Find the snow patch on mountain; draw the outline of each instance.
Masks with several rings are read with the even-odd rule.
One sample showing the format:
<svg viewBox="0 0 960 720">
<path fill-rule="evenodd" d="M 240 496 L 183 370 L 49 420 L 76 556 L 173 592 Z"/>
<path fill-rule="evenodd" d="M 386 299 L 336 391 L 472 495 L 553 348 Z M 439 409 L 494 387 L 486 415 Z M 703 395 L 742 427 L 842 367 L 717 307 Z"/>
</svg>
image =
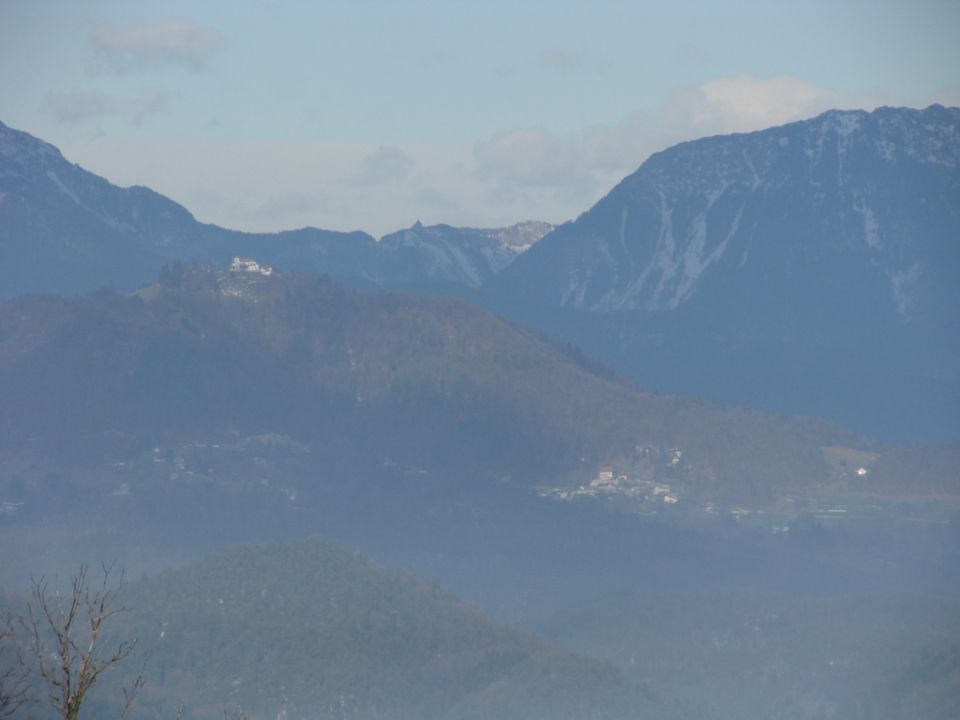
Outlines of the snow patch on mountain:
<svg viewBox="0 0 960 720">
<path fill-rule="evenodd" d="M 425 226 L 418 222 L 410 228 L 383 237 L 379 244 L 388 253 L 402 253 L 426 269 L 426 275 L 432 279 L 466 286 L 472 288 L 479 288 L 491 277 L 513 262 L 515 258 L 541 239 L 554 227 L 544 222 L 524 222 L 505 228 L 456 228 L 445 225 Z"/>
<path fill-rule="evenodd" d="M 48 169 L 45 174 L 57 187 L 65 195 L 78 205 L 82 205 L 80 198 L 69 188 L 63 183 L 55 171 L 51 169 Z"/>
<path fill-rule="evenodd" d="M 874 250 L 882 250 L 882 244 L 879 231 L 880 227 L 873 210 L 865 201 L 861 196 L 854 202 L 853 206 L 854 210 L 862 216 L 864 239 L 868 247 Z"/>
<path fill-rule="evenodd" d="M 916 301 L 915 283 L 927 240 L 901 230 L 903 208 L 889 194 L 905 192 L 894 179 L 925 171 L 917 163 L 939 172 L 960 167 L 960 109 L 935 106 L 921 111 L 885 108 L 875 111 L 830 111 L 813 119 L 753 133 L 709 138 L 678 145 L 655 155 L 564 232 L 564 280 L 554 285 L 554 303 L 602 312 L 628 310 L 671 311 L 690 301 L 703 281 L 731 251 L 739 262 L 723 266 L 736 273 L 752 274 L 746 258 L 756 256 L 754 244 L 762 242 L 763 261 L 789 272 L 813 272 L 817 262 L 834 267 L 853 262 L 871 270 L 875 283 L 889 283 L 900 316 L 908 316 Z M 944 192 L 956 196 L 960 178 L 947 176 Z M 950 204 L 946 196 L 924 198 L 922 203 Z M 550 284 L 528 278 L 525 283 L 546 291 Z M 876 176 L 882 167 L 895 175 Z M 911 163 L 891 170 L 889 163 Z"/>
<path fill-rule="evenodd" d="M 910 313 L 914 300 L 916 290 L 922 274 L 922 268 L 920 264 L 915 262 L 907 270 L 897 271 L 891 271 L 889 275 L 892 298 L 896 309 L 901 318 L 905 320 L 910 320 Z"/>
</svg>

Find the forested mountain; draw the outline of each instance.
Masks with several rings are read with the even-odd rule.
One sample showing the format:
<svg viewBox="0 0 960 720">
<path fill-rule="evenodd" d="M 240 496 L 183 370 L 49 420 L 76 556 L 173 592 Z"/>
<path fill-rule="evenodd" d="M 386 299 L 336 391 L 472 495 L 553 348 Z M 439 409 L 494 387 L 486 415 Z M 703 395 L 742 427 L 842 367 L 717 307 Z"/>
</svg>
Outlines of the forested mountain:
<svg viewBox="0 0 960 720">
<path fill-rule="evenodd" d="M 933 105 L 925 110 L 882 108 L 875 111 L 831 111 L 813 119 L 752 133 L 704 138 L 659 151 L 574 222 L 561 226 L 497 277 L 486 293 L 490 304 L 586 348 L 645 386 L 827 418 L 892 437 L 956 437 L 960 428 L 960 109 Z"/>
<path fill-rule="evenodd" d="M 952 719 L 957 707 L 957 536 L 914 528 L 903 532 L 842 530 L 798 525 L 790 536 L 684 532 L 617 517 L 553 517 L 513 503 L 496 508 L 506 522 L 480 516 L 450 504 L 457 518 L 433 539 L 432 553 L 450 552 L 463 574 L 500 587 L 502 595 L 534 603 L 524 624 L 553 645 L 495 624 L 439 587 L 408 572 L 384 571 L 363 557 L 315 539 L 225 550 L 173 570 L 154 572 L 130 584 L 118 601 L 127 611 L 113 617 L 105 644 L 137 637 L 139 653 L 108 674 L 85 707 L 90 717 L 112 717 L 123 686 L 146 664 L 146 686 L 137 699 L 135 717 L 170 717 L 185 698 L 188 719 L 222 717 L 224 708 L 242 707 L 251 719 L 316 717 L 487 718 L 491 720 L 567 717 L 739 720 L 776 717 L 791 720 Z M 396 554 L 411 553 L 424 529 L 417 526 L 443 505 L 418 514 L 393 539 Z M 352 516 L 359 536 L 375 534 L 387 515 L 381 512 Z M 180 507 L 183 534 L 192 525 L 218 523 L 212 512 Z M 0 597 L 0 611 L 24 612 L 16 587 L 7 585 Z M 387 498 L 394 520 L 412 510 Z M 36 555 L 34 568 L 47 571 L 50 558 Z M 278 515 L 278 507 L 263 501 L 259 513 Z M 119 519 L 112 526 L 128 539 L 133 536 Z M 233 523 L 246 524 L 253 516 L 230 515 Z M 130 514 L 130 503 L 115 508 Z"/>
<path fill-rule="evenodd" d="M 183 268 L 168 270 L 164 281 L 130 297 L 103 292 L 70 300 L 35 296 L 0 305 L 0 388 L 6 400 L 0 411 L 2 452 L 12 466 L 35 462 L 76 467 L 129 461 L 154 448 L 272 436 L 293 447 L 306 447 L 316 460 L 337 467 L 393 463 L 468 476 L 508 477 L 527 486 L 574 471 L 589 480 L 600 466 L 631 456 L 638 447 L 680 448 L 689 475 L 722 492 L 780 492 L 812 486 L 830 472 L 820 447 L 854 441 L 845 432 L 819 423 L 793 423 L 757 413 L 645 393 L 570 350 L 456 299 L 352 292 L 316 276 L 214 272 Z"/>
<path fill-rule="evenodd" d="M 122 537 L 123 558 L 139 568 L 160 566 L 227 543 L 318 532 L 404 563 L 415 562 L 439 578 L 517 608 L 493 560 L 502 551 L 515 557 L 505 572 L 558 582 L 574 559 L 581 572 L 619 573 L 620 562 L 595 563 L 593 553 L 631 555 L 631 542 L 665 558 L 679 551 L 668 541 L 633 538 L 630 524 L 645 516 L 723 529 L 756 518 L 759 531 L 772 532 L 801 518 L 830 520 L 840 513 L 860 522 L 948 519 L 957 484 L 949 446 L 937 452 L 890 450 L 829 425 L 647 393 L 567 347 L 457 299 L 349 290 L 317 275 L 215 271 L 170 265 L 159 282 L 129 296 L 102 291 L 74 298 L 31 296 L 0 303 L 0 568 L 8 580 L 29 578 L 32 568 L 50 562 L 61 569 L 75 557 L 97 557 Z M 572 543 L 561 557 L 553 555 L 559 532 Z"/>
<path fill-rule="evenodd" d="M 635 717 L 636 712 L 656 712 L 658 704 L 630 685 L 613 666 L 552 647 L 534 637 L 498 625 L 451 594 L 415 574 L 385 570 L 357 553 L 351 553 L 316 538 L 292 543 L 235 547 L 175 570 L 131 584 L 121 597 L 126 611 L 111 626 L 112 638 L 138 638 L 138 652 L 147 658 L 147 682 L 136 703 L 133 718 L 174 717 L 178 703 L 186 698 L 186 717 L 194 720 L 221 719 L 225 708 L 240 707 L 250 718 L 331 718 L 419 720 L 531 720 Z M 108 717 L 107 698 L 142 668 L 136 656 L 105 678 L 101 694 L 89 701 L 88 716 Z"/>
<path fill-rule="evenodd" d="M 838 720 L 888 720 L 913 718 L 948 720 L 960 706 L 960 644 L 960 607 L 955 598 L 939 598 L 905 590 L 881 593 L 870 590 L 851 595 L 809 595 L 732 587 L 712 591 L 667 592 L 640 586 L 631 592 L 613 593 L 552 620 L 553 635 L 567 645 L 615 663 L 629 678 L 642 679 L 668 697 L 682 697 L 690 718 L 834 718 Z"/>
</svg>

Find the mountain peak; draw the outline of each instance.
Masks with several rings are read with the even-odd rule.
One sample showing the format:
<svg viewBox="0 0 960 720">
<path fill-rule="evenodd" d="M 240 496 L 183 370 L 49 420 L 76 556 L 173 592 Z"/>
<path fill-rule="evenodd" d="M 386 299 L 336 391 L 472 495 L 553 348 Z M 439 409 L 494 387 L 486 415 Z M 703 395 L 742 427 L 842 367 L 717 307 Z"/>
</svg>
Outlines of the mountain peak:
<svg viewBox="0 0 960 720">
<path fill-rule="evenodd" d="M 0 158 L 5 158 L 22 166 L 35 165 L 46 165 L 49 161 L 58 162 L 66 162 L 61 153 L 56 147 L 37 138 L 23 131 L 14 129 L 0 122 Z"/>
<path fill-rule="evenodd" d="M 899 221 L 892 217 L 904 197 L 917 189 L 902 185 L 906 175 L 925 170 L 901 167 L 901 161 L 950 171 L 960 164 L 960 109 L 933 107 L 923 110 L 881 108 L 875 112 L 832 110 L 812 119 L 752 133 L 705 138 L 677 145 L 654 155 L 594 207 L 516 266 L 513 272 L 542 261 L 545 254 L 570 244 L 591 257 L 568 267 L 569 274 L 556 289 L 561 304 L 597 310 L 673 310 L 693 299 L 703 280 L 730 262 L 732 274 L 749 275 L 758 270 L 756 259 L 760 253 L 781 252 L 780 270 L 797 274 L 791 258 L 802 242 L 809 263 L 832 263 L 831 256 L 858 248 L 862 256 L 857 262 L 874 268 L 887 288 L 887 303 L 906 319 L 899 278 L 911 276 L 923 241 L 894 229 Z M 955 174 L 941 178 L 953 200 L 960 190 L 960 181 Z M 805 204 L 803 208 L 770 205 L 773 196 Z M 916 213 L 930 213 L 923 198 L 914 197 Z M 810 226 L 803 236 L 793 231 L 799 221 Z M 949 207 L 941 206 L 944 213 L 957 221 Z M 790 236 L 789 243 L 774 240 Z"/>
<path fill-rule="evenodd" d="M 793 376 L 781 377 L 770 366 L 788 367 L 801 356 L 822 367 L 823 388 L 836 385 L 837 367 L 845 363 L 851 368 L 897 352 L 900 376 L 957 377 L 945 361 L 958 353 L 956 328 L 960 326 L 960 260 L 955 247 L 960 234 L 960 108 L 931 107 L 924 109 L 832 110 L 811 119 L 750 133 L 710 137 L 679 144 L 654 155 L 573 223 L 561 227 L 520 257 L 496 280 L 497 290 L 510 298 L 508 305 L 605 316 L 621 313 L 632 318 L 613 329 L 606 361 L 645 383 L 676 392 L 700 392 L 722 400 L 736 399 L 697 384 L 663 385 L 649 374 L 651 342 L 686 353 L 714 339 L 716 353 L 683 360 L 693 374 L 726 383 L 715 364 L 723 357 L 740 358 L 727 369 L 751 389 L 760 377 L 777 377 L 778 394 L 795 383 Z M 868 394 L 838 420 L 846 421 L 879 398 L 861 376 L 848 379 Z M 676 373 L 661 348 L 664 377 Z M 802 413 L 831 415 L 802 401 Z M 921 392 L 916 389 L 899 407 L 913 406 Z M 764 362 L 761 347 L 777 354 Z M 938 406 L 951 394 L 943 386 Z M 626 362 L 620 354 L 630 352 L 638 357 Z M 901 416 L 903 411 L 873 415 Z"/>
</svg>

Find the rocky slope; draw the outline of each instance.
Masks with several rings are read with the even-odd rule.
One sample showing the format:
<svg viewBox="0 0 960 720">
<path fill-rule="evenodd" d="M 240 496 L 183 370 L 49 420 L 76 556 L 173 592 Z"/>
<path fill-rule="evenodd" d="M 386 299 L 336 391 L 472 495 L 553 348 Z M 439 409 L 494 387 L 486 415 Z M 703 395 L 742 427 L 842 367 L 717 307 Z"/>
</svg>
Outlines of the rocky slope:
<svg viewBox="0 0 960 720">
<path fill-rule="evenodd" d="M 489 303 L 539 324 L 594 351 L 616 367 L 647 385 L 789 411 L 821 415 L 887 434 L 960 433 L 960 211 L 960 109 L 933 106 L 924 110 L 831 111 L 813 119 L 749 134 L 704 138 L 657 153 L 576 221 L 561 226 L 502 273 L 488 290 Z"/>
<path fill-rule="evenodd" d="M 554 228 L 548 223 L 528 221 L 505 228 L 489 229 L 457 228 L 445 225 L 424 226 L 418 222 L 410 228 L 388 235 L 381 239 L 380 246 L 389 257 L 391 266 L 389 279 L 384 279 L 383 284 L 395 288 L 408 287 L 421 290 L 432 284 L 440 286 L 479 288 Z"/>
</svg>

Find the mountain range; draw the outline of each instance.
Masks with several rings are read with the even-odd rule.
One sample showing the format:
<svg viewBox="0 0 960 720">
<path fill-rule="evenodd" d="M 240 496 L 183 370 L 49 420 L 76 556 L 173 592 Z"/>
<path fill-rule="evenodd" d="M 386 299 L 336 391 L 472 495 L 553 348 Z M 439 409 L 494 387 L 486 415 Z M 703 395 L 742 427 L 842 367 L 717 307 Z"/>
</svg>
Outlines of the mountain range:
<svg viewBox="0 0 960 720">
<path fill-rule="evenodd" d="M 126 292 L 153 281 L 163 263 L 195 261 L 222 268 L 235 256 L 248 256 L 281 269 L 320 272 L 350 286 L 461 295 L 576 346 L 651 390 L 703 397 L 782 413 L 823 417 L 889 440 L 944 440 L 960 436 L 960 192 L 960 109 L 932 106 L 924 110 L 831 111 L 812 119 L 753 133 L 703 138 L 658 152 L 578 219 L 555 228 L 542 222 L 491 230 L 416 225 L 376 240 L 363 232 L 343 233 L 307 228 L 273 234 L 241 233 L 198 222 L 183 207 L 143 187 L 121 189 L 65 160 L 53 146 L 0 124 L 0 297 L 33 292 L 79 292 L 107 285 Z"/>
<path fill-rule="evenodd" d="M 54 146 L 0 123 L 0 299 L 28 292 L 81 292 L 107 286 L 128 292 L 154 280 L 161 265 L 177 261 L 196 262 L 224 268 L 234 256 L 250 256 L 278 268 L 321 272 L 353 285 L 371 287 L 477 288 L 553 228 L 545 222 L 526 222 L 499 229 L 454 228 L 443 225 L 425 227 L 418 222 L 409 229 L 390 234 L 379 242 L 364 232 L 337 232 L 308 228 L 277 233 L 244 233 L 198 222 L 184 207 L 144 187 L 120 188 L 66 160 Z"/>
<path fill-rule="evenodd" d="M 537 717 L 818 718 L 955 718 L 957 709 L 958 457 L 955 445 L 892 447 L 833 424 L 650 391 L 675 388 L 793 413 L 811 410 L 898 438 L 949 434 L 955 375 L 952 283 L 955 110 L 841 112 L 760 133 L 704 139 L 658 153 L 579 220 L 553 229 L 536 222 L 493 231 L 420 225 L 381 238 L 308 229 L 274 235 L 242 234 L 198 223 L 183 208 L 143 188 L 120 189 L 66 162 L 52 146 L 3 127 L 0 138 L 0 455 L 0 604 L 7 605 L 31 575 L 68 576 L 80 563 L 115 559 L 134 576 L 120 632 L 140 639 L 153 660 L 141 710 L 169 717 L 185 695 L 190 717 L 222 716 L 224 704 L 240 704 L 254 716 L 529 718 Z M 303 536 L 316 534 L 433 578 L 500 621 L 518 624 L 548 640 L 510 630 L 414 573 L 386 571 L 361 556 Z M 253 256 L 255 262 L 226 271 L 233 256 Z M 282 545 L 225 546 L 279 540 Z"/>
</svg>

